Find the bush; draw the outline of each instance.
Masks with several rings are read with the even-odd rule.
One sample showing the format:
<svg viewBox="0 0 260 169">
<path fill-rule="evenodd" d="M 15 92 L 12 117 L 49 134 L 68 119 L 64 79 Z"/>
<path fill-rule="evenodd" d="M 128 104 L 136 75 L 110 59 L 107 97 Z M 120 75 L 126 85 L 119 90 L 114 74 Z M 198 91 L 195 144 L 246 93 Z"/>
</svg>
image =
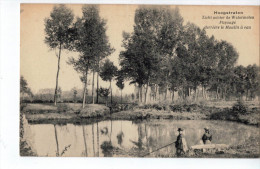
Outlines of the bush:
<svg viewBox="0 0 260 169">
<path fill-rule="evenodd" d="M 183 106 L 179 104 L 175 105 L 170 105 L 170 109 L 174 112 L 182 112 L 183 110 Z"/>
<path fill-rule="evenodd" d="M 233 105 L 232 109 L 233 113 L 238 114 L 246 114 L 248 109 L 248 108 L 244 103 L 244 101 L 243 103 L 240 99 L 235 105 Z"/>
<path fill-rule="evenodd" d="M 59 113 L 63 113 L 69 110 L 71 110 L 71 108 L 68 108 L 70 107 L 66 104 L 57 104 L 57 108 L 58 106 L 57 111 Z"/>
</svg>

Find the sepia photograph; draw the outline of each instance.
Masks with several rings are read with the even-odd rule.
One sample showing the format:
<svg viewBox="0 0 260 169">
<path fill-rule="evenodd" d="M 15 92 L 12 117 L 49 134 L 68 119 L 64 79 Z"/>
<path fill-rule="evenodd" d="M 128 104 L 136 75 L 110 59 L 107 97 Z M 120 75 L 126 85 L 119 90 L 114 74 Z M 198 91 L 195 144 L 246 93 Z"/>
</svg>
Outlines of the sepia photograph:
<svg viewBox="0 0 260 169">
<path fill-rule="evenodd" d="M 47 4 L 21 3 L 20 8 L 20 76 L 19 152 L 22 157 L 122 157 L 149 158 L 260 158 L 260 103 L 259 34 L 259 6 L 154 5 L 112 4 Z"/>
</svg>

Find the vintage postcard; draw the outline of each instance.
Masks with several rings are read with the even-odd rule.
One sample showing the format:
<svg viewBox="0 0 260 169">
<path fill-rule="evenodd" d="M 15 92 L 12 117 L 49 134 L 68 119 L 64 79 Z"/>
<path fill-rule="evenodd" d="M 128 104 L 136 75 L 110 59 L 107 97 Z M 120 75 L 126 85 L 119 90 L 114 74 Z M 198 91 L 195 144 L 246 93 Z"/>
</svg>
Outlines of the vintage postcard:
<svg viewBox="0 0 260 169">
<path fill-rule="evenodd" d="M 260 158 L 259 111 L 260 82 L 259 65 L 259 6 L 187 6 L 165 5 L 113 5 L 65 4 L 20 4 L 20 152 L 20 156 L 59 157 L 113 157 L 206 158 Z"/>
</svg>

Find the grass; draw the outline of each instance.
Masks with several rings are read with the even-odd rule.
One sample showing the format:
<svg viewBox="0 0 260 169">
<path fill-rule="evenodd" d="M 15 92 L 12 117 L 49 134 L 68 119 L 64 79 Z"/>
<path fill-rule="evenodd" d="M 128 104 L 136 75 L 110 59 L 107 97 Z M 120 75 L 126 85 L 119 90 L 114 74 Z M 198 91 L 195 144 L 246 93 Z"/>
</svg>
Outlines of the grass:
<svg viewBox="0 0 260 169">
<path fill-rule="evenodd" d="M 110 112 L 109 108 L 103 105 L 91 104 L 87 104 L 84 109 L 81 108 L 81 104 L 73 103 L 61 103 L 56 106 L 48 104 L 27 104 L 27 105 L 23 110 L 29 122 L 34 123 L 41 123 L 50 122 L 63 123 L 75 121 L 79 121 L 86 118 L 97 118 L 105 116 L 110 113 Z"/>
<path fill-rule="evenodd" d="M 201 119 L 206 120 L 223 120 L 240 122 L 246 124 L 259 126 L 260 122 L 259 109 L 259 105 L 255 104 L 258 102 L 205 102 L 199 101 L 199 103 L 190 103 L 182 102 L 173 104 L 167 103 L 161 103 L 147 104 L 138 106 L 138 105 L 125 106 L 124 108 L 119 104 L 113 105 L 112 109 L 113 113 L 110 117 L 110 109 L 104 105 L 98 104 L 87 104 L 83 110 L 80 103 L 60 103 L 55 106 L 52 104 L 27 104 L 23 111 L 25 112 L 26 116 L 30 122 L 34 122 L 55 121 L 61 122 L 79 121 L 83 119 L 107 118 L 127 120 L 157 119 L 191 120 L 197 120 Z"/>
</svg>

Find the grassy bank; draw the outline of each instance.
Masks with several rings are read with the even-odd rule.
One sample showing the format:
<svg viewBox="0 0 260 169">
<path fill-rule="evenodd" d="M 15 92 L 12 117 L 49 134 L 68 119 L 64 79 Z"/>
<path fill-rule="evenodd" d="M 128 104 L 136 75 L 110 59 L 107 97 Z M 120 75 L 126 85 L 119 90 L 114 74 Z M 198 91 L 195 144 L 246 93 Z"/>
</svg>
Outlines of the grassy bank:
<svg viewBox="0 0 260 169">
<path fill-rule="evenodd" d="M 259 111 L 259 107 L 254 103 L 250 102 L 246 103 L 238 102 L 234 102 L 230 103 L 221 103 L 223 104 L 218 103 L 214 104 L 210 103 L 204 104 L 169 104 L 161 103 L 131 106 L 113 105 L 111 112 L 110 108 L 100 104 L 87 104 L 84 109 L 81 108 L 81 104 L 73 103 L 61 103 L 56 106 L 49 104 L 27 104 L 23 111 L 25 114 L 29 122 L 34 123 L 57 122 L 57 123 L 76 122 L 93 122 L 97 120 L 109 119 L 120 120 L 132 120 L 155 119 L 162 119 L 185 120 L 222 120 L 233 121 L 251 125 L 259 126 L 260 120 Z"/>
<path fill-rule="evenodd" d="M 112 119 L 136 120 L 141 119 L 139 120 L 146 119 L 163 119 L 184 120 L 222 120 L 238 122 L 246 124 L 251 125 L 259 126 L 260 122 L 260 114 L 258 105 L 254 103 L 250 102 L 246 103 L 242 102 L 232 102 L 233 106 L 228 102 L 221 104 L 217 103 L 216 106 L 212 106 L 212 103 L 202 104 L 148 104 L 136 107 L 132 110 L 127 110 L 112 114 Z"/>
<path fill-rule="evenodd" d="M 86 105 L 84 109 L 82 109 L 81 104 L 67 103 L 63 103 L 65 104 L 59 104 L 56 106 L 51 105 L 47 104 L 27 104 L 23 111 L 25 113 L 27 120 L 31 123 L 46 123 L 50 122 L 54 123 L 58 123 L 75 122 L 87 119 L 88 120 L 93 119 L 102 118 L 110 114 L 110 109 L 107 107 L 103 105 L 89 104 Z"/>
</svg>

